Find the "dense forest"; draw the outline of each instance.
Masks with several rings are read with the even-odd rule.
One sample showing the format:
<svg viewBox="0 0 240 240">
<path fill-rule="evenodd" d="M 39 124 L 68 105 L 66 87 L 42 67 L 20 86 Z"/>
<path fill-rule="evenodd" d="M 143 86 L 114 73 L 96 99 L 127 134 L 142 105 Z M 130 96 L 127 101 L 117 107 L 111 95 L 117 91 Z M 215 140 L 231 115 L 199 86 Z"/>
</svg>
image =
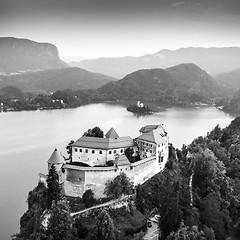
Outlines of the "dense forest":
<svg viewBox="0 0 240 240">
<path fill-rule="evenodd" d="M 47 182 L 47 187 L 41 183 L 28 195 L 28 210 L 22 217 L 20 223 L 20 233 L 15 236 L 15 240 L 28 239 L 127 239 L 142 239 L 146 230 L 146 220 L 153 211 L 160 215 L 158 223 L 160 234 L 159 239 L 176 240 L 184 239 L 209 240 L 235 240 L 240 239 L 240 117 L 236 117 L 227 128 L 221 129 L 218 125 L 211 131 L 207 133 L 205 137 L 201 136 L 197 138 L 188 146 L 183 145 L 182 149 L 176 149 L 170 144 L 169 149 L 169 159 L 164 170 L 154 176 L 142 185 L 136 186 L 136 195 L 126 208 L 112 210 L 110 209 L 96 212 L 91 216 L 74 219 L 70 217 L 70 212 L 101 203 L 105 199 L 99 200 L 95 199 L 93 193 L 89 190 L 85 192 L 82 198 L 75 199 L 65 199 L 61 194 L 61 190 L 56 172 L 53 166 L 49 171 Z M 117 198 L 123 194 L 130 194 L 131 185 L 126 176 L 122 175 L 105 185 L 108 198 Z M 48 227 L 44 228 L 42 224 L 43 218 L 45 212 L 50 213 Z"/>
<path fill-rule="evenodd" d="M 143 214 L 148 214 L 152 209 L 156 208 L 161 217 L 159 223 L 159 228 L 162 234 L 162 239 L 215 239 L 219 240 L 240 238 L 240 152 L 240 142 L 239 138 L 240 130 L 240 118 L 238 117 L 232 121 L 227 128 L 221 129 L 218 125 L 204 137 L 199 137 L 192 142 L 189 146 L 184 146 L 181 150 L 170 147 L 170 158 L 164 171 L 158 174 L 141 186 L 137 187 L 136 206 Z"/>
</svg>

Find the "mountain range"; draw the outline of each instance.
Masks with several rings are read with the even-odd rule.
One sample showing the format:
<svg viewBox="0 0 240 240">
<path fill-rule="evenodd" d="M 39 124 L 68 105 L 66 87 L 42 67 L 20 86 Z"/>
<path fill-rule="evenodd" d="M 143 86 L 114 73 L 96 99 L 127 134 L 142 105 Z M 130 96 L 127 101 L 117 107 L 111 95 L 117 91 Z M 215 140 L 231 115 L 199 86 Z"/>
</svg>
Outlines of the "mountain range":
<svg viewBox="0 0 240 240">
<path fill-rule="evenodd" d="M 19 72 L 34 71 L 50 69 L 55 69 L 64 68 L 69 66 L 59 58 L 58 49 L 53 44 L 47 43 L 39 43 L 26 39 L 22 39 L 10 37 L 0 37 L 0 73 L 8 73 Z"/>
<path fill-rule="evenodd" d="M 193 47 L 187 48 L 181 48 L 177 50 L 168 50 L 164 49 L 156 53 L 152 54 L 148 54 L 143 56 L 137 57 L 133 57 L 103 58 L 85 60 L 78 62 L 74 62 L 68 63 L 74 67 L 79 67 L 85 69 L 89 71 L 96 72 L 108 75 L 119 79 L 132 72 L 142 69 L 162 68 L 166 68 L 180 64 L 185 63 L 193 63 L 197 65 L 206 71 L 212 76 L 225 72 L 231 71 L 240 67 L 240 47 L 207 48 Z"/>
</svg>

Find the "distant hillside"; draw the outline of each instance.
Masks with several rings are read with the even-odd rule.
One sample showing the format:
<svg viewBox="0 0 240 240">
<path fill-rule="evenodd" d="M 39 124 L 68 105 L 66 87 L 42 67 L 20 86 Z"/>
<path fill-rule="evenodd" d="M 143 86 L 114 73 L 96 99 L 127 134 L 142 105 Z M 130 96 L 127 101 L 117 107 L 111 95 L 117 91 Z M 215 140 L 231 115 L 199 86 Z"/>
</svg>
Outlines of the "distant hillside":
<svg viewBox="0 0 240 240">
<path fill-rule="evenodd" d="M 39 43 L 26 39 L 21 39 L 9 37 L 2 37 L 0 40 L 0 73 L 8 73 L 24 71 L 37 70 L 55 69 L 67 67 L 68 65 L 61 60 L 60 60 L 57 48 L 53 44 L 47 43 Z"/>
<path fill-rule="evenodd" d="M 0 76 L 0 89 L 9 85 L 17 87 L 23 91 L 39 91 L 43 90 L 47 92 L 47 93 L 52 92 L 59 90 L 70 89 L 76 90 L 87 89 L 96 89 L 111 81 L 117 80 L 116 79 L 100 74 L 89 72 L 83 69 L 77 68 L 62 68 L 64 69 L 46 70 L 47 71 L 32 72 L 16 75 L 4 76 Z"/>
<path fill-rule="evenodd" d="M 19 99 L 23 99 L 25 96 L 23 92 L 19 89 L 15 87 L 11 86 L 6 86 L 8 87 L 0 88 L 0 100 L 2 96 L 3 100 L 5 98 Z"/>
<path fill-rule="evenodd" d="M 109 83 L 100 88 L 99 91 L 104 97 L 108 97 L 113 100 L 134 99 L 149 101 L 169 102 L 176 103 L 206 102 L 219 95 L 220 90 L 213 78 L 197 66 L 193 64 L 182 64 L 177 66 L 165 69 L 140 70 L 128 75 L 121 80 Z"/>
<path fill-rule="evenodd" d="M 220 74 L 215 77 L 216 81 L 223 86 L 223 87 L 232 92 L 236 92 L 239 88 L 240 90 L 240 68 L 239 68 L 232 71 L 223 73 Z M 240 66 L 240 63 L 239 64 Z"/>
<path fill-rule="evenodd" d="M 206 71 L 213 76 L 223 72 L 231 71 L 239 67 L 240 57 L 240 47 L 212 48 L 196 48 L 191 47 L 187 48 L 183 48 L 176 50 L 162 50 L 154 54 L 150 54 L 138 57 L 131 57 L 109 58 L 101 58 L 97 59 L 85 60 L 78 62 L 74 62 L 70 63 L 71 66 L 84 68 L 90 71 L 97 72 L 118 78 L 121 78 L 128 74 L 141 69 L 165 68 L 184 63 L 193 63 L 197 65 Z"/>
</svg>

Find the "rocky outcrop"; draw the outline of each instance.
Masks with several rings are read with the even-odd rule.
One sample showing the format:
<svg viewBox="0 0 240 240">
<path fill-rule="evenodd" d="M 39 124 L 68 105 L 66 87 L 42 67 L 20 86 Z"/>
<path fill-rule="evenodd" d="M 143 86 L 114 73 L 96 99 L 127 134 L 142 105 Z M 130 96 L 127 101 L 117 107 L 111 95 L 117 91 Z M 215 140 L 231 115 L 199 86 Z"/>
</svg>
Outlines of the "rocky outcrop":
<svg viewBox="0 0 240 240">
<path fill-rule="evenodd" d="M 59 57 L 58 50 L 53 44 L 47 43 L 39 43 L 26 39 L 21 39 L 9 37 L 0 38 L 0 73 L 9 73 L 18 72 L 33 71 L 63 68 L 69 66 L 62 61 Z"/>
</svg>

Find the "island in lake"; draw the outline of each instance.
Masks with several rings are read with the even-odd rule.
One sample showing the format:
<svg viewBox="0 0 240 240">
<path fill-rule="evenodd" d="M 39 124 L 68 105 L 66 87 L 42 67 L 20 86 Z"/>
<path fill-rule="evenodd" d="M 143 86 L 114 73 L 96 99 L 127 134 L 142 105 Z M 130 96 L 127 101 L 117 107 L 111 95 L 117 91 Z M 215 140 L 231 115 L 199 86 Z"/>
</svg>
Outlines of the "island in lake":
<svg viewBox="0 0 240 240">
<path fill-rule="evenodd" d="M 132 113 L 147 114 L 152 114 L 154 112 L 149 106 L 145 105 L 139 101 L 138 100 L 136 105 L 134 105 L 130 104 L 127 108 L 127 111 L 134 112 Z"/>
</svg>

